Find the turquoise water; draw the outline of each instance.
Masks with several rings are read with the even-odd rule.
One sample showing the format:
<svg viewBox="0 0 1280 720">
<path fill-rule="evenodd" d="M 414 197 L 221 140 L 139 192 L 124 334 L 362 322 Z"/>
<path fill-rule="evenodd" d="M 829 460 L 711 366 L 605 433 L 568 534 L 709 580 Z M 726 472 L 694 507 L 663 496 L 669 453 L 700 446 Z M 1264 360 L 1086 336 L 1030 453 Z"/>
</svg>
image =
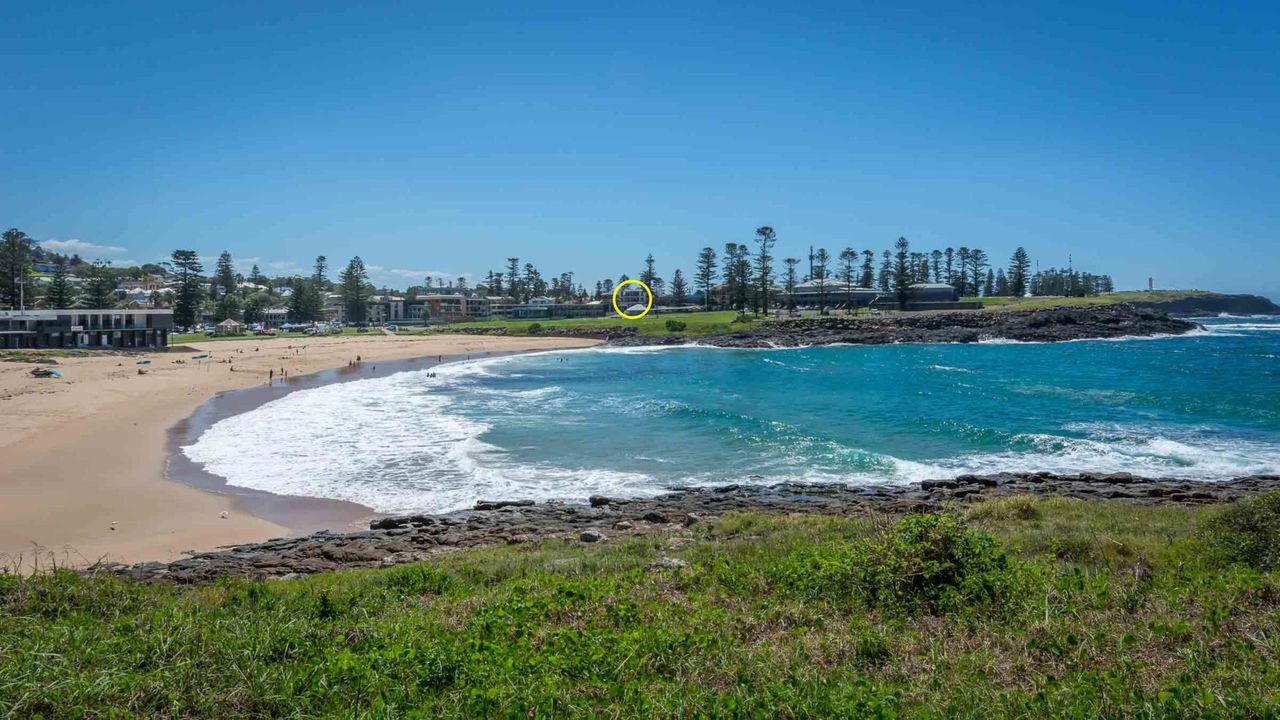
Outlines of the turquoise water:
<svg viewBox="0 0 1280 720">
<path fill-rule="evenodd" d="M 440 368 L 435 379 L 420 371 L 299 392 L 214 426 L 186 452 L 231 482 L 276 492 L 343 498 L 391 511 L 463 508 L 481 497 L 580 498 L 592 493 L 643 495 L 677 484 L 792 480 L 896 482 L 1002 470 L 1113 471 L 1207 479 L 1280 471 L 1280 318 L 1201 318 L 1208 330 L 1187 337 L 1037 344 L 845 346 L 774 350 L 740 350 L 703 348 L 590 350 L 511 357 Z M 304 415 L 308 423 L 296 423 L 268 451 L 252 438 Z"/>
</svg>

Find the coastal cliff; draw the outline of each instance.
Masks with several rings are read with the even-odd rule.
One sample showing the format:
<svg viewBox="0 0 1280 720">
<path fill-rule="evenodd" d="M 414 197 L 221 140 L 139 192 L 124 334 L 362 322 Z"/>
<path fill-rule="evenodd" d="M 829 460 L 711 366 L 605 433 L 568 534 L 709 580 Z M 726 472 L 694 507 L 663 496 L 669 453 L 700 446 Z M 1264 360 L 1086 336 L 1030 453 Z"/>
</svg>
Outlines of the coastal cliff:
<svg viewBox="0 0 1280 720">
<path fill-rule="evenodd" d="M 763 322 L 738 332 L 696 338 L 696 342 L 706 345 L 744 348 L 787 347 L 838 344 L 963 343 L 996 340 L 1028 342 L 1052 342 L 1101 338 L 1184 334 L 1198 328 L 1197 324 L 1172 317 L 1165 313 L 1124 304 L 1069 306 L 1020 310 L 942 311 L 851 317 L 813 317 Z M 674 336 L 660 337 L 625 336 L 609 338 L 614 345 L 682 344 L 692 339 Z"/>
</svg>

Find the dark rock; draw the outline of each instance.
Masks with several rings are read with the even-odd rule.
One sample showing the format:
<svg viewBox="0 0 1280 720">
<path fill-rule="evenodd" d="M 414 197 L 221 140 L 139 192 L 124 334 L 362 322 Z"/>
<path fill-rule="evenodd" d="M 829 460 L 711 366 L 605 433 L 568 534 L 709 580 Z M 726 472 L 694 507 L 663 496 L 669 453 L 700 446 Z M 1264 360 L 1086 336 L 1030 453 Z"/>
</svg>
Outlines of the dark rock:
<svg viewBox="0 0 1280 720">
<path fill-rule="evenodd" d="M 666 532 L 673 517 L 687 524 L 738 511 L 784 514 L 858 515 L 870 511 L 898 514 L 943 511 L 958 499 L 967 502 L 1022 493 L 1078 497 L 1094 502 L 1197 505 L 1230 502 L 1249 495 L 1280 490 L 1280 475 L 1248 476 L 1220 483 L 1100 474 L 1057 475 L 1041 472 L 965 476 L 955 479 L 930 480 L 917 484 L 864 486 L 841 484 L 744 484 L 731 488 L 686 487 L 658 497 L 618 501 L 593 508 L 574 503 L 552 502 L 535 505 L 528 501 L 488 503 L 502 509 L 519 506 L 521 511 L 485 512 L 462 511 L 440 515 L 416 515 L 375 519 L 371 530 L 347 534 L 320 532 L 298 538 L 283 538 L 200 553 L 168 563 L 146 563 L 130 566 L 103 562 L 85 572 L 108 572 L 147 581 L 205 583 L 229 576 L 259 579 L 324 572 L 347 567 L 374 567 L 413 561 L 450 548 L 538 541 L 550 537 L 576 537 L 587 543 L 605 539 L 600 527 L 611 527 L 629 534 Z"/>
<path fill-rule="evenodd" d="M 609 505 L 611 502 L 610 498 L 603 496 L 593 495 L 588 498 L 589 504 L 593 507 L 600 507 Z"/>
<path fill-rule="evenodd" d="M 473 509 L 479 511 L 487 511 L 496 510 L 508 507 L 526 507 L 535 505 L 533 500 L 483 501 L 475 502 Z"/>
<path fill-rule="evenodd" d="M 761 348 L 840 343 L 857 344 L 924 343 L 968 343 L 992 339 L 1044 342 L 1097 338 L 1185 333 L 1198 328 L 1196 324 L 1128 304 L 1025 309 L 938 311 L 852 318 L 840 317 L 811 317 L 761 322 L 744 331 L 696 338 L 697 343 L 726 347 Z M 691 341 L 677 337 L 629 336 L 610 340 L 614 345 L 649 345 Z"/>
</svg>

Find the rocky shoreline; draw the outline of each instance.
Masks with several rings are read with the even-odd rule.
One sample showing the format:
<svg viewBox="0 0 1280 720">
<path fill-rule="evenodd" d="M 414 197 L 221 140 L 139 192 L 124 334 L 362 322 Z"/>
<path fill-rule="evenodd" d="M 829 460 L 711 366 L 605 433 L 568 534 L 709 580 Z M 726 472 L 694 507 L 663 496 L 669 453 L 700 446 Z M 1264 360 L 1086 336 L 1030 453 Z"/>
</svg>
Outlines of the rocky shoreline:
<svg viewBox="0 0 1280 720">
<path fill-rule="evenodd" d="M 996 340 L 1027 342 L 1053 342 L 1090 339 L 1184 334 L 1200 328 L 1198 324 L 1171 317 L 1165 313 L 1124 304 L 1016 310 L 954 311 L 933 311 L 875 316 L 802 318 L 761 323 L 739 332 L 696 338 L 699 344 L 723 347 L 756 348 L 843 344 L 949 343 L 971 343 Z M 684 338 L 626 336 L 610 339 L 613 345 L 679 344 L 690 341 Z"/>
<path fill-rule="evenodd" d="M 1228 503 L 1249 495 L 1280 490 L 1280 475 L 1249 476 L 1221 482 L 1208 482 L 1138 477 L 1124 473 L 1065 475 L 1046 473 L 1004 473 L 989 475 L 973 475 L 901 485 L 779 484 L 770 486 L 750 484 L 674 489 L 667 494 L 645 499 L 590 498 L 588 503 L 555 501 L 536 503 L 527 500 L 478 502 L 473 509 L 442 514 L 385 517 L 374 520 L 367 531 L 343 534 L 324 531 L 300 537 L 284 538 L 201 553 L 171 563 L 146 563 L 130 566 L 102 562 L 86 572 L 110 572 L 144 581 L 203 583 L 226 577 L 288 579 L 306 574 L 352 568 L 385 567 L 424 560 L 433 555 L 467 547 L 522 543 L 554 538 L 577 542 L 595 542 L 632 535 L 681 532 L 688 527 L 731 512 L 795 513 L 853 515 L 874 511 L 896 514 L 940 511 L 987 498 L 1023 494 L 1052 495 L 1090 500 L 1147 504 L 1199 505 Z"/>
<path fill-rule="evenodd" d="M 790 347 L 835 344 L 968 343 L 996 340 L 1031 342 L 1053 342 L 1089 339 L 1184 334 L 1199 328 L 1198 324 L 1175 318 L 1160 309 L 1122 303 L 1106 305 L 1070 306 L 1028 309 L 924 311 L 853 317 L 842 316 L 812 317 L 746 323 L 741 331 L 701 336 L 671 335 L 639 335 L 636 326 L 581 327 L 547 326 L 537 334 L 544 336 L 599 339 L 615 346 L 644 346 L 694 344 L 740 348 Z M 439 331 L 489 335 L 507 335 L 510 329 L 504 327 Z"/>
<path fill-rule="evenodd" d="M 1168 313 L 1175 316 L 1200 316 L 1224 313 L 1235 315 L 1273 315 L 1280 314 L 1280 307 L 1267 298 L 1258 295 L 1240 294 L 1203 293 L 1164 300 L 1133 303 L 1138 307 Z"/>
</svg>

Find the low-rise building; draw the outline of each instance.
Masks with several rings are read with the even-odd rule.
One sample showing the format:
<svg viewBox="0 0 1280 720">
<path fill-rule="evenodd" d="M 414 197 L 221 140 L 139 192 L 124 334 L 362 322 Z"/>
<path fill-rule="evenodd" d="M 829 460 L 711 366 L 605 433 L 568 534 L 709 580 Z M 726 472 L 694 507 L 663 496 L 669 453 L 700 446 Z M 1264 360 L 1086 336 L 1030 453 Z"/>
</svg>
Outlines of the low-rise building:
<svg viewBox="0 0 1280 720">
<path fill-rule="evenodd" d="M 854 286 L 850 287 L 835 279 L 831 279 L 823 283 L 809 281 L 796 285 L 793 295 L 797 306 L 830 306 L 863 307 L 871 305 L 881 298 L 890 298 L 891 295 L 872 288 Z M 785 292 L 781 297 L 785 299 Z"/>
<path fill-rule="evenodd" d="M 173 311 L 169 309 L 133 310 L 109 309 L 61 309 L 53 310 L 0 311 L 0 349 L 38 348 L 99 347 L 134 348 L 161 348 L 166 346 L 169 334 L 173 329 Z"/>
<path fill-rule="evenodd" d="M 405 313 L 405 302 L 403 297 L 375 295 L 366 298 L 366 310 L 364 322 L 379 325 L 394 322 L 402 322 L 408 319 Z M 324 299 L 324 313 L 327 320 L 344 324 L 352 321 L 347 314 L 346 307 L 343 297 L 340 293 L 328 293 Z"/>
<path fill-rule="evenodd" d="M 424 319 L 430 322 L 448 323 L 455 322 L 483 321 L 491 319 L 492 313 L 490 297 L 471 297 L 459 294 L 432 294 L 421 298 L 423 305 Z"/>
<path fill-rule="evenodd" d="M 649 305 L 651 300 L 649 292 L 643 287 L 634 283 L 629 283 L 619 288 L 616 297 L 617 304 L 619 308 L 626 309 L 637 304 L 644 306 Z"/>
<path fill-rule="evenodd" d="M 404 298 L 386 295 L 378 295 L 368 298 L 366 317 L 369 323 L 380 325 L 392 322 L 403 322 L 406 318 L 404 312 L 405 303 Z"/>
<path fill-rule="evenodd" d="M 531 303 L 513 306 L 510 310 L 509 319 L 540 320 L 604 317 L 609 306 L 599 300 L 585 303 Z"/>
</svg>

